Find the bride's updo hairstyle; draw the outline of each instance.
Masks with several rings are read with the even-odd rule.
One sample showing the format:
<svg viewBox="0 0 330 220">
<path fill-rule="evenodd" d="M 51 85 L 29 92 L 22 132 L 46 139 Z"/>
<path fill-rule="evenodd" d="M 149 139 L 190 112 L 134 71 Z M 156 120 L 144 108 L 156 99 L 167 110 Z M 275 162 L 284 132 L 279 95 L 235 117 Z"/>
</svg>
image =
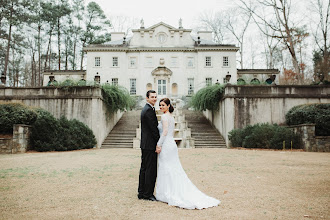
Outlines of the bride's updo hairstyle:
<svg viewBox="0 0 330 220">
<path fill-rule="evenodd" d="M 171 103 L 169 99 L 168 98 L 165 98 L 161 99 L 159 103 L 164 102 L 167 106 L 170 105 L 169 107 L 169 111 L 171 114 L 174 110 L 174 108 Z"/>
</svg>

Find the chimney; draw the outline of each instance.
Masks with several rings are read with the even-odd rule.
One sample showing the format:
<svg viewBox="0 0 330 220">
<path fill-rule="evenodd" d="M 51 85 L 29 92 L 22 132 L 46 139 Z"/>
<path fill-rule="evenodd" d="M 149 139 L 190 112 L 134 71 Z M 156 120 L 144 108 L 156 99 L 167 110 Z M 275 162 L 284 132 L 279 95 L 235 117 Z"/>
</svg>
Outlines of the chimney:
<svg viewBox="0 0 330 220">
<path fill-rule="evenodd" d="M 122 40 L 125 36 L 125 32 L 111 32 L 111 41 L 115 41 Z"/>
<path fill-rule="evenodd" d="M 212 41 L 212 31 L 198 31 L 197 33 L 199 37 L 200 35 L 200 38 L 205 40 Z"/>
</svg>

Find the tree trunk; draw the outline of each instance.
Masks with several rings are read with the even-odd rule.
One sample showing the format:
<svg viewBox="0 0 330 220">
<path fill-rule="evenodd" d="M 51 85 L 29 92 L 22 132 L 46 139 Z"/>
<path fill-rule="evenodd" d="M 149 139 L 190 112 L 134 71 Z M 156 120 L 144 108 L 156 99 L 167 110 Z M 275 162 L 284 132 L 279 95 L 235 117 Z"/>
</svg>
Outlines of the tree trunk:
<svg viewBox="0 0 330 220">
<path fill-rule="evenodd" d="M 77 40 L 75 36 L 74 42 L 73 51 L 73 56 L 72 69 L 75 70 L 76 68 L 76 64 L 75 61 L 76 63 L 75 57 L 76 59 L 76 44 Z"/>
<path fill-rule="evenodd" d="M 61 70 L 61 50 L 60 46 L 61 46 L 60 42 L 61 44 L 60 39 L 60 19 L 58 16 L 58 20 L 57 23 L 58 21 L 57 27 L 58 25 L 57 29 L 58 27 L 58 70 Z"/>
<path fill-rule="evenodd" d="M 39 41 L 41 41 L 40 36 L 41 29 L 41 25 L 39 23 L 38 28 L 38 59 L 39 57 L 38 62 L 38 68 L 39 82 L 39 86 L 41 86 L 41 50 L 40 46 L 41 42 Z"/>
<path fill-rule="evenodd" d="M 80 70 L 83 70 L 83 63 L 84 53 L 83 49 L 85 46 L 85 41 L 84 41 L 82 46 L 81 59 L 81 63 Z"/>
<path fill-rule="evenodd" d="M 12 23 L 10 21 L 9 28 L 8 39 L 7 48 L 5 60 L 4 69 L 3 75 L 6 77 L 7 71 L 9 60 L 9 54 L 10 50 L 11 38 L 12 27 Z M 13 19 L 12 18 L 13 2 L 12 5 L 10 13 L 10 18 L 9 20 Z M 5 83 L 6 85 L 6 80 Z"/>
</svg>

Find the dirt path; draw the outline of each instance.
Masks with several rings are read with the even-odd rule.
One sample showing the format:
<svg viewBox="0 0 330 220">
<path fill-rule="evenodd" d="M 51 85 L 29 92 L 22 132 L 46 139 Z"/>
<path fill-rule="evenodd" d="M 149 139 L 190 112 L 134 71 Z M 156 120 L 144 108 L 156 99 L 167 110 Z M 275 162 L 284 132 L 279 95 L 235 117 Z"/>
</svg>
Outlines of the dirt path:
<svg viewBox="0 0 330 220">
<path fill-rule="evenodd" d="M 105 150 L 90 150 L 69 152 L 33 153 L 10 155 L 0 155 L 0 219 L 330 219 L 330 153 L 316 153 L 296 152 L 213 149 L 180 149 L 179 153 L 182 164 L 191 180 L 201 190 L 207 194 L 222 200 L 220 206 L 203 210 L 184 210 L 159 202 L 142 201 L 137 199 L 138 176 L 140 161 L 140 151 L 131 149 L 109 149 Z"/>
</svg>

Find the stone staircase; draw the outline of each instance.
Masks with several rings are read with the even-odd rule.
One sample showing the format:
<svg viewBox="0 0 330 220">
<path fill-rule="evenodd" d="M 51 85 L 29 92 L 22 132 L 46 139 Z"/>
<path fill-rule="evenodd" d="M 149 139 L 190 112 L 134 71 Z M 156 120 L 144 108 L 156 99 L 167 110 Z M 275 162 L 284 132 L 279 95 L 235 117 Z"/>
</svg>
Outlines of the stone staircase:
<svg viewBox="0 0 330 220">
<path fill-rule="evenodd" d="M 183 113 L 185 114 L 185 118 L 188 124 L 188 126 L 191 130 L 191 137 L 194 138 L 195 142 L 195 148 L 226 148 L 226 146 L 225 142 L 223 138 L 220 134 L 210 123 L 201 112 L 189 110 L 184 110 Z"/>
<path fill-rule="evenodd" d="M 101 149 L 112 148 L 133 148 L 133 140 L 136 136 L 136 130 L 139 126 L 140 116 L 141 111 L 139 110 L 135 110 L 137 111 L 128 111 L 124 113 L 122 117 L 115 126 L 104 141 L 101 147 Z"/>
</svg>

